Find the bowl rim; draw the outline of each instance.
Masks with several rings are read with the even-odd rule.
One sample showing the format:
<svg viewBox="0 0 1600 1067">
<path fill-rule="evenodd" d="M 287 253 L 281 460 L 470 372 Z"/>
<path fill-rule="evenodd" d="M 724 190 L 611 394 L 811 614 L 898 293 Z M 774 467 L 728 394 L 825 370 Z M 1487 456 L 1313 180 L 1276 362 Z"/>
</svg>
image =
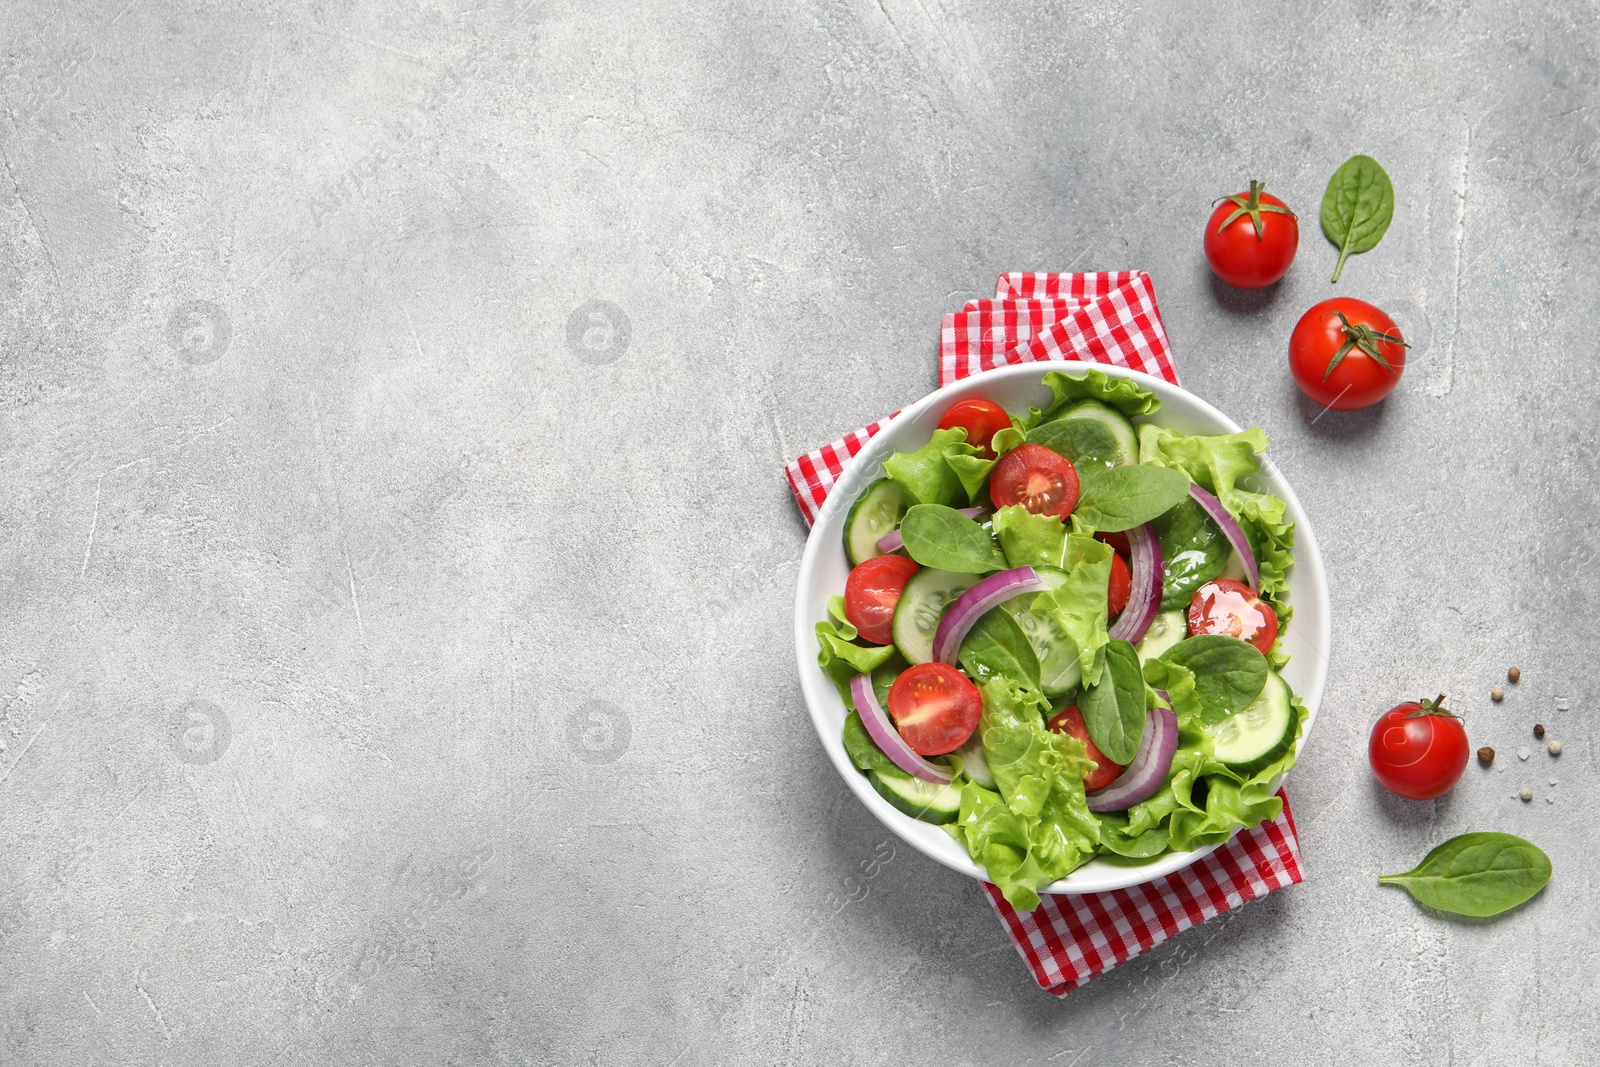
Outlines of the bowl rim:
<svg viewBox="0 0 1600 1067">
<path fill-rule="evenodd" d="M 808 534 L 798 570 L 795 600 L 795 640 L 801 688 L 812 723 L 828 757 L 851 791 L 887 829 L 925 855 L 947 867 L 986 882 L 986 871 L 952 838 L 949 849 L 936 847 L 913 830 L 923 825 L 889 804 L 854 766 L 824 712 L 824 701 L 843 707 L 836 689 L 815 663 L 815 619 L 808 610 L 808 592 L 827 538 L 820 536 L 853 501 L 837 490 L 860 478 L 859 471 L 884 459 L 896 425 L 908 425 L 954 392 L 970 392 L 976 383 L 1031 376 L 1041 379 L 1049 371 L 1074 369 L 1066 360 L 1009 365 L 981 372 L 937 388 L 884 422 L 882 427 L 841 470 Z M 1267 455 L 1263 457 L 1263 474 L 1295 523 L 1295 578 L 1309 583 L 1310 603 L 1295 602 L 1289 629 L 1299 631 L 1317 657 L 1312 667 L 1312 683 L 1297 693 L 1307 710 L 1307 720 L 1296 750 L 1296 767 L 1311 735 L 1326 686 L 1331 642 L 1331 617 L 1326 577 L 1317 540 L 1297 495 Z M 1179 871 L 1211 854 L 1221 843 L 1186 852 L 1168 853 L 1152 864 L 1123 866 L 1091 861 L 1041 890 L 1041 894 L 1070 895 L 1102 892 L 1145 884 Z M 1241 427 L 1205 400 L 1164 379 L 1119 366 L 1084 362 L 1081 367 L 1134 380 L 1165 400 L 1168 393 L 1178 393 L 1226 432 L 1238 432 Z"/>
</svg>

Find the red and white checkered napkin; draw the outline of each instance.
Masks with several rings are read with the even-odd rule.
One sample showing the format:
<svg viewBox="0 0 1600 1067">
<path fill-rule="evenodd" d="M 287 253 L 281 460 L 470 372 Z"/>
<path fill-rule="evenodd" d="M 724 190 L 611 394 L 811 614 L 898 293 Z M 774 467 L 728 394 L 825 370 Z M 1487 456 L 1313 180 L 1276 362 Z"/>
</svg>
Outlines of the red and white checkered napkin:
<svg viewBox="0 0 1600 1067">
<path fill-rule="evenodd" d="M 1042 906 L 1030 913 L 1015 912 L 992 884 L 983 884 L 992 905 L 1041 987 L 1059 996 L 1194 925 L 1303 878 L 1297 836 L 1285 794 L 1279 818 L 1240 833 L 1209 856 L 1172 875 L 1144 885 L 1097 894 L 1043 897 Z M 1009 273 L 999 277 L 995 300 L 970 301 L 961 311 L 944 316 L 940 347 L 940 385 L 1003 365 L 1050 360 L 1073 360 L 1115 364 L 1179 382 L 1149 276 L 1142 271 L 1085 274 Z M 810 524 L 847 463 L 898 412 L 788 463 L 786 470 L 798 507 Z"/>
</svg>

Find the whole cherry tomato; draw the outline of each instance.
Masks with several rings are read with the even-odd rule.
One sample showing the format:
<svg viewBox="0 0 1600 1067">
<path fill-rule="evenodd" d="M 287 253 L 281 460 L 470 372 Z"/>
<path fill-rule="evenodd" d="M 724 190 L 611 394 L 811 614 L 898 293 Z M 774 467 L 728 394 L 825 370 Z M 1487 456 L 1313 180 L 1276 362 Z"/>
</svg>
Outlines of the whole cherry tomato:
<svg viewBox="0 0 1600 1067">
<path fill-rule="evenodd" d="M 938 424 L 939 429 L 959 427 L 966 430 L 968 443 L 980 449 L 986 457 L 993 458 L 994 454 L 991 444 L 994 435 L 1000 431 L 1011 427 L 1011 420 L 1004 408 L 989 400 L 974 398 L 958 402 L 947 411 Z"/>
<path fill-rule="evenodd" d="M 1262 288 L 1279 280 L 1289 268 L 1297 250 L 1299 234 L 1297 218 L 1283 201 L 1263 191 L 1263 182 L 1251 181 L 1249 191 L 1222 198 L 1206 223 L 1204 238 L 1204 251 L 1211 268 L 1225 283 L 1242 288 Z"/>
<path fill-rule="evenodd" d="M 1379 402 L 1395 388 L 1405 367 L 1407 343 L 1391 318 L 1375 306 L 1355 298 L 1337 297 L 1317 303 L 1305 313 L 1293 329 L 1289 344 L 1289 364 L 1296 384 L 1305 395 L 1317 404 L 1339 411 L 1357 410 Z"/>
<path fill-rule="evenodd" d="M 1382 715 L 1374 725 L 1369 742 L 1369 761 L 1379 782 L 1397 795 L 1414 800 L 1427 800 L 1440 796 L 1454 786 L 1461 776 L 1468 760 L 1468 742 L 1461 720 L 1443 707 L 1444 695 L 1440 694 L 1436 699 L 1402 703 Z"/>
</svg>

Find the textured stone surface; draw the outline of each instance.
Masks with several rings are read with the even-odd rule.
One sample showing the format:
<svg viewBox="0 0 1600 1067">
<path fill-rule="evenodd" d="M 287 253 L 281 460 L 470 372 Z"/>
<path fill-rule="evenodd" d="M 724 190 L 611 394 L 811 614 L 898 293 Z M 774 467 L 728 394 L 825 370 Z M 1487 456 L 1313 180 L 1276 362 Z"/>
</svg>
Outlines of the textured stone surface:
<svg viewBox="0 0 1600 1067">
<path fill-rule="evenodd" d="M 1597 898 L 1595 411 L 1600 32 L 1587 5 L 1316 3 L 1300 14 L 1272 5 L 972 5 L 894 0 L 751 10 L 744 4 L 276 3 L 263 6 L 7 4 L 0 128 L 0 607 L 0 1062 L 8 1064 L 1258 1063 L 1574 1064 L 1594 1059 Z M 1309 881 L 1183 936 L 1058 1003 L 1035 989 L 973 884 L 890 841 L 827 766 L 798 698 L 788 617 L 804 533 L 778 469 L 785 458 L 916 398 L 932 386 L 937 317 L 1011 269 L 1149 269 L 1189 388 L 1270 434 L 1323 539 L 1337 619 L 1328 699 L 1293 788 Z M 1391 309 L 1417 345 L 1403 386 L 1380 411 L 1318 417 L 1287 380 L 1283 346 L 1299 311 L 1327 294 L 1334 254 L 1314 226 L 1325 177 L 1356 150 L 1381 158 L 1399 190 L 1394 228 L 1337 287 Z M 1449 925 L 1373 882 L 1455 832 L 1493 827 L 1533 837 L 1557 868 L 1545 894 L 1502 922 Z M 1443 689 L 1500 759 L 1433 804 L 1402 803 L 1376 789 L 1361 757 L 1368 723 L 1391 702 Z M 1229 293 L 1209 280 L 1198 233 L 1209 202 L 1257 176 L 1307 223 L 1296 269 L 1267 293 Z M 1567 747 L 1517 760 L 1539 720 Z M 1498 706 L 1487 695 L 1512 662 L 1525 673 Z"/>
</svg>

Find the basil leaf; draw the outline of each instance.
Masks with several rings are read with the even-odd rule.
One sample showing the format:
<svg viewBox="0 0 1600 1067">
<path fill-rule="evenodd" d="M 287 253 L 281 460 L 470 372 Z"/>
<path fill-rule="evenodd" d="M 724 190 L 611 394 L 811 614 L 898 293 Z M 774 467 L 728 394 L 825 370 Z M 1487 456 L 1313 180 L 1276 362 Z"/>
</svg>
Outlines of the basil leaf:
<svg viewBox="0 0 1600 1067">
<path fill-rule="evenodd" d="M 1085 418 L 1065 418 L 1038 426 L 1028 432 L 1025 439 L 1027 443 L 1038 444 L 1048 448 L 1078 465 L 1096 464 L 1110 466 L 1118 452 L 1117 442 L 1108 426 L 1100 420 Z"/>
<path fill-rule="evenodd" d="M 1186 668 L 1194 675 L 1195 691 L 1201 706 L 1200 721 L 1209 726 L 1254 703 L 1266 684 L 1268 665 L 1265 656 L 1251 644 L 1234 637 L 1217 634 L 1206 634 L 1188 638 L 1175 645 L 1159 658 Z"/>
<path fill-rule="evenodd" d="M 1031 644 L 1013 617 L 1001 608 L 997 607 L 984 614 L 973 627 L 961 646 L 958 657 L 967 674 L 975 679 L 984 679 L 1001 676 L 1039 688 L 1040 680 L 1039 664 Z"/>
<path fill-rule="evenodd" d="M 1190 478 L 1181 471 L 1164 467 L 1134 464 L 1104 469 L 1089 467 L 1079 473 L 1082 492 L 1073 515 L 1097 532 L 1117 532 L 1131 529 L 1160 516 L 1188 497 Z"/>
<path fill-rule="evenodd" d="M 1006 561 L 990 534 L 977 522 L 944 505 L 922 504 L 909 508 L 902 519 L 900 529 L 908 556 L 923 566 L 962 573 L 983 574 L 1006 569 Z"/>
<path fill-rule="evenodd" d="M 1186 608 L 1200 587 L 1221 575 L 1226 566 L 1231 546 L 1221 531 L 1191 496 L 1151 522 L 1160 542 L 1163 560 L 1163 594 L 1160 610 L 1165 611 Z"/>
<path fill-rule="evenodd" d="M 1552 865 L 1547 855 L 1534 844 L 1513 835 L 1495 832 L 1474 832 L 1453 837 L 1430 851 L 1414 869 L 1405 873 L 1380 876 L 1378 884 L 1401 885 L 1420 903 L 1440 911 L 1475 917 L 1493 916 L 1521 904 L 1539 892 L 1552 876 Z"/>
<path fill-rule="evenodd" d="M 1390 224 L 1394 207 L 1394 192 L 1391 180 L 1381 165 L 1369 155 L 1355 155 L 1338 168 L 1328 183 L 1321 206 L 1321 225 L 1327 238 L 1340 248 L 1340 256 L 1331 280 L 1337 283 L 1348 255 L 1354 253 L 1363 253 L 1377 246 Z"/>
<path fill-rule="evenodd" d="M 1080 708 L 1090 740 L 1112 761 L 1124 765 L 1129 764 L 1137 754 L 1148 715 L 1142 670 L 1137 652 L 1128 641 L 1112 640 L 1105 647 L 1105 668 L 1097 684 L 1085 691 L 1080 701 Z"/>
</svg>

